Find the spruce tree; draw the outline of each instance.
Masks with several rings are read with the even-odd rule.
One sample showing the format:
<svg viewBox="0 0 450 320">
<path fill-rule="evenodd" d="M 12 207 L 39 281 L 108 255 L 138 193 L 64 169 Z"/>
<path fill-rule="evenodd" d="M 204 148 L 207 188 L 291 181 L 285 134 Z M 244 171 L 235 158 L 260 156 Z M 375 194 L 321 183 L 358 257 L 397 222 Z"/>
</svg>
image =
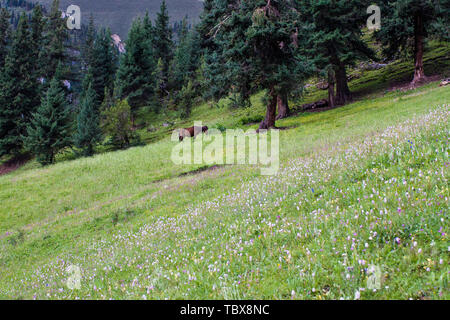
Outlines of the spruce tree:
<svg viewBox="0 0 450 320">
<path fill-rule="evenodd" d="M 155 73 L 156 84 L 155 87 L 155 96 L 158 101 L 155 106 L 154 109 L 155 112 L 158 112 L 165 107 L 166 103 L 166 79 L 164 75 L 164 64 L 161 58 L 158 61 Z"/>
<path fill-rule="evenodd" d="M 31 53 L 35 60 L 34 66 L 33 77 L 41 82 L 43 71 L 43 64 L 40 58 L 43 39 L 43 35 L 45 24 L 45 18 L 44 18 L 41 5 L 36 5 L 33 9 L 30 21 L 31 33 Z M 39 85 L 39 98 L 44 92 L 42 89 L 42 82 Z"/>
<path fill-rule="evenodd" d="M 80 110 L 77 119 L 77 129 L 73 137 L 74 144 L 77 148 L 81 149 L 84 156 L 92 156 L 94 152 L 94 145 L 101 141 L 101 133 L 99 119 L 99 112 L 96 100 L 97 96 L 93 88 L 92 84 L 89 84 L 87 91 L 84 93 L 80 103 Z"/>
<path fill-rule="evenodd" d="M 82 52 L 84 67 L 87 69 L 91 64 L 92 66 L 92 59 L 96 34 L 93 15 L 91 13 L 89 20 L 89 22 L 85 42 L 82 47 Z"/>
<path fill-rule="evenodd" d="M 172 73 L 171 71 L 172 85 L 173 89 L 180 90 L 189 80 L 195 78 L 195 73 L 199 66 L 201 49 L 200 46 L 199 33 L 195 30 L 189 31 L 187 27 L 187 20 L 185 17 L 182 22 L 178 43 L 172 64 Z"/>
<path fill-rule="evenodd" d="M 119 67 L 117 72 L 116 83 L 117 94 L 119 99 L 127 99 L 134 113 L 137 108 L 151 104 L 154 97 L 156 83 L 155 79 L 156 63 L 152 46 L 140 19 L 136 19 L 133 23 L 126 42 L 126 52 L 121 55 Z"/>
<path fill-rule="evenodd" d="M 143 19 L 143 27 L 148 38 L 152 44 L 153 46 L 154 40 L 154 35 L 155 29 L 152 24 L 152 22 L 150 18 L 149 13 L 147 10 L 146 13 Z"/>
<path fill-rule="evenodd" d="M 422 82 L 426 79 L 424 69 L 423 56 L 424 58 L 425 42 L 427 37 L 436 36 L 446 40 L 450 40 L 450 26 L 450 0 L 386 0 L 381 2 L 382 6 L 382 22 L 381 29 L 376 33 L 376 37 L 381 41 L 384 46 L 384 53 L 389 58 L 397 57 L 399 52 L 407 51 L 412 45 L 414 53 L 414 77 L 412 83 L 413 86 Z"/>
<path fill-rule="evenodd" d="M 50 86 L 37 111 L 34 113 L 30 123 L 27 128 L 27 135 L 24 137 L 26 149 L 36 156 L 39 163 L 46 165 L 54 163 L 55 155 L 64 148 L 70 145 L 70 128 L 71 126 L 69 110 L 66 105 L 66 99 L 60 83 L 57 79 L 52 79 Z"/>
<path fill-rule="evenodd" d="M 10 36 L 10 16 L 6 8 L 0 8 L 0 69 L 3 68 L 8 49 L 8 44 Z"/>
<path fill-rule="evenodd" d="M 109 29 L 99 31 L 96 37 L 91 56 L 90 71 L 92 73 L 93 77 L 92 87 L 96 93 L 96 104 L 98 109 L 104 98 L 105 88 L 111 91 L 113 89 L 115 73 L 114 54 L 112 45 L 111 34 Z"/>
<path fill-rule="evenodd" d="M 40 49 L 42 45 L 43 35 L 45 23 L 41 5 L 37 5 L 33 8 L 30 25 L 31 23 L 31 35 L 33 51 L 33 56 L 38 57 L 39 57 L 40 53 Z"/>
<path fill-rule="evenodd" d="M 182 87 L 181 91 L 179 93 L 179 100 L 181 108 L 181 117 L 183 118 L 187 118 L 190 116 L 195 97 L 195 93 L 192 80 L 189 80 L 187 84 L 186 85 Z"/>
<path fill-rule="evenodd" d="M 336 0 L 309 0 L 300 2 L 301 5 L 300 10 L 303 15 L 305 28 L 306 28 L 305 38 L 308 42 L 311 56 L 313 56 L 317 67 L 322 71 L 322 75 L 327 78 L 334 76 L 336 84 L 336 92 L 335 99 L 331 95 L 330 101 L 335 100 L 336 104 L 342 105 L 352 100 L 352 95 L 349 89 L 346 69 L 357 61 L 363 59 L 376 59 L 375 54 L 362 39 L 362 29 L 366 22 L 368 17 L 366 11 L 371 1 L 363 0 L 335 1 Z M 334 83 L 333 78 L 329 82 Z"/>
<path fill-rule="evenodd" d="M 203 17 L 204 23 L 201 28 L 206 45 L 215 50 L 208 51 L 210 55 L 206 61 L 210 70 L 217 68 L 215 74 L 219 75 L 219 81 L 215 82 L 216 79 L 212 78 L 211 85 L 230 91 L 234 87 L 241 97 L 247 101 L 252 90 L 259 89 L 265 89 L 267 94 L 267 106 L 266 117 L 260 125 L 260 129 L 266 129 L 275 127 L 276 108 L 278 95 L 287 87 L 294 84 L 298 86 L 310 72 L 310 67 L 302 53 L 302 37 L 295 37 L 296 30 L 302 29 L 297 1 L 274 0 L 266 1 L 224 1 L 216 0 L 207 15 Z M 226 68 L 222 67 L 226 63 Z"/>
<path fill-rule="evenodd" d="M 81 87 L 80 100 L 84 99 L 84 95 L 88 92 L 89 87 L 92 87 L 92 85 L 94 81 L 94 77 L 91 66 L 89 67 L 84 76 Z M 94 99 L 97 103 L 98 100 L 98 97 L 96 96 L 95 95 Z M 94 92 L 96 95 L 95 89 Z"/>
<path fill-rule="evenodd" d="M 25 132 L 26 125 L 29 121 L 31 114 L 39 104 L 39 85 L 35 74 L 36 66 L 36 57 L 32 55 L 33 49 L 30 30 L 27 16 L 23 13 L 20 18 L 17 29 L 13 35 L 11 47 L 5 60 L 5 64 L 0 73 L 0 156 L 6 154 L 17 153 L 21 151 L 23 146 L 23 141 L 22 136 Z"/>
<path fill-rule="evenodd" d="M 60 0 L 53 0 L 50 13 L 44 31 L 43 48 L 40 59 L 43 67 L 43 77 L 48 83 L 54 76 L 57 68 L 60 63 L 66 64 L 68 59 L 66 50 L 65 43 L 68 38 L 67 28 L 65 19 L 61 19 L 61 12 L 59 9 Z"/>
<path fill-rule="evenodd" d="M 163 63 L 163 75 L 167 82 L 168 77 L 168 73 L 173 54 L 172 51 L 173 42 L 172 41 L 172 31 L 169 24 L 169 17 L 165 0 L 163 0 L 161 4 L 160 11 L 157 15 L 154 30 L 154 45 L 157 59 L 162 59 Z"/>
<path fill-rule="evenodd" d="M 174 89 L 180 89 L 183 85 L 185 80 L 188 76 L 190 59 L 190 53 L 188 50 L 188 35 L 187 22 L 186 18 L 184 18 L 181 25 L 181 29 L 179 35 L 178 44 L 175 51 L 174 58 L 172 64 L 172 70 L 171 75 Z"/>
</svg>

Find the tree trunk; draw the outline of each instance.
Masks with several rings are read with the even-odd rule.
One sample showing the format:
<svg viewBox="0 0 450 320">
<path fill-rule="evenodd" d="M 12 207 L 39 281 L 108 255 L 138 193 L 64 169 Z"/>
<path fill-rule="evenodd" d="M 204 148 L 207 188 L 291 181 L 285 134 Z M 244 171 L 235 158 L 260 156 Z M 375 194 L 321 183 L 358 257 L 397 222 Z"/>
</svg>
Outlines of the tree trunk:
<svg viewBox="0 0 450 320">
<path fill-rule="evenodd" d="M 328 103 L 330 108 L 334 108 L 336 104 L 335 101 L 335 94 L 334 89 L 335 91 L 335 77 L 334 73 L 332 69 L 331 68 L 328 72 Z"/>
<path fill-rule="evenodd" d="M 273 88 L 271 88 L 269 94 L 269 101 L 267 107 L 266 115 L 264 120 L 261 123 L 258 130 L 275 128 L 276 113 L 277 101 L 278 96 L 275 92 Z"/>
<path fill-rule="evenodd" d="M 338 105 L 344 105 L 351 101 L 352 100 L 352 96 L 348 86 L 348 82 L 347 77 L 345 65 L 343 62 L 339 61 L 337 66 L 336 75 L 336 95 L 335 104 Z"/>
<path fill-rule="evenodd" d="M 415 24 L 414 28 L 415 38 L 415 67 L 414 78 L 411 85 L 415 86 L 422 82 L 426 79 L 424 71 L 423 61 L 424 49 L 424 34 L 423 17 L 421 13 L 417 13 L 415 17 Z"/>
<path fill-rule="evenodd" d="M 288 102 L 288 98 L 287 94 L 282 94 L 284 95 L 278 95 L 277 99 L 278 109 L 278 114 L 276 118 L 276 120 L 285 118 L 289 116 L 290 112 Z"/>
</svg>

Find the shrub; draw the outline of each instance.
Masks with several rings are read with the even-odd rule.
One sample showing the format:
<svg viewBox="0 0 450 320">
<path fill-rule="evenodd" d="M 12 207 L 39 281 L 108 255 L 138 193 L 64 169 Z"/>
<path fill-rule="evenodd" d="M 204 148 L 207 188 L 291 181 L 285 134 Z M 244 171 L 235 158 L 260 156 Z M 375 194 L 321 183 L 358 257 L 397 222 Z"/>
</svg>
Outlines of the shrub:
<svg viewBox="0 0 450 320">
<path fill-rule="evenodd" d="M 105 133 L 111 137 L 110 140 L 111 144 L 121 149 L 124 149 L 130 147 L 137 140 L 140 138 L 132 131 L 131 110 L 130 106 L 126 100 L 122 100 L 102 112 L 102 127 Z"/>
<path fill-rule="evenodd" d="M 252 115 L 254 116 L 250 116 L 242 117 L 239 121 L 239 122 L 241 125 L 245 125 L 253 123 L 259 123 L 264 120 L 264 117 L 261 115 Z"/>
</svg>

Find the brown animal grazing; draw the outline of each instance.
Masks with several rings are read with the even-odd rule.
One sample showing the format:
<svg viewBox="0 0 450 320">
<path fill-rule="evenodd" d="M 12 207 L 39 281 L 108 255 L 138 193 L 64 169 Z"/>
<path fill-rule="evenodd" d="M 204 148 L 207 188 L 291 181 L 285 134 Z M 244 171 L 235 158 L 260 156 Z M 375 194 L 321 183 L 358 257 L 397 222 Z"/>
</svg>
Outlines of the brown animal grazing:
<svg viewBox="0 0 450 320">
<path fill-rule="evenodd" d="M 202 127 L 193 127 L 181 129 L 179 135 L 179 141 L 184 141 L 182 140 L 186 137 L 193 137 L 195 138 L 198 134 L 203 133 L 207 133 L 208 129 L 207 125 Z"/>
</svg>

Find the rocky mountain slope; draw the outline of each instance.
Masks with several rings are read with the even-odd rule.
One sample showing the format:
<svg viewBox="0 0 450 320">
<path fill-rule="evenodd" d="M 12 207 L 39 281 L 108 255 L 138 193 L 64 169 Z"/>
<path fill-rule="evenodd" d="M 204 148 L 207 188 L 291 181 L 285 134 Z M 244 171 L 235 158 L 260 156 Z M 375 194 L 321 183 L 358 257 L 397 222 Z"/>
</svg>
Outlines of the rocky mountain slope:
<svg viewBox="0 0 450 320">
<path fill-rule="evenodd" d="M 66 9 L 69 5 L 74 4 L 80 6 L 82 14 L 82 22 L 87 23 L 89 17 L 92 12 L 97 25 L 110 27 L 113 33 L 117 33 L 122 39 L 126 38 L 128 30 L 134 18 L 138 16 L 142 16 L 148 10 L 152 18 L 155 18 L 160 6 L 162 0 L 98 0 L 94 1 L 90 0 L 61 0 L 61 9 Z M 170 17 L 173 22 L 182 20 L 186 15 L 192 23 L 196 21 L 203 8 L 203 2 L 200 0 L 166 0 Z M 37 0 L 48 7 L 51 5 L 52 0 Z"/>
</svg>

